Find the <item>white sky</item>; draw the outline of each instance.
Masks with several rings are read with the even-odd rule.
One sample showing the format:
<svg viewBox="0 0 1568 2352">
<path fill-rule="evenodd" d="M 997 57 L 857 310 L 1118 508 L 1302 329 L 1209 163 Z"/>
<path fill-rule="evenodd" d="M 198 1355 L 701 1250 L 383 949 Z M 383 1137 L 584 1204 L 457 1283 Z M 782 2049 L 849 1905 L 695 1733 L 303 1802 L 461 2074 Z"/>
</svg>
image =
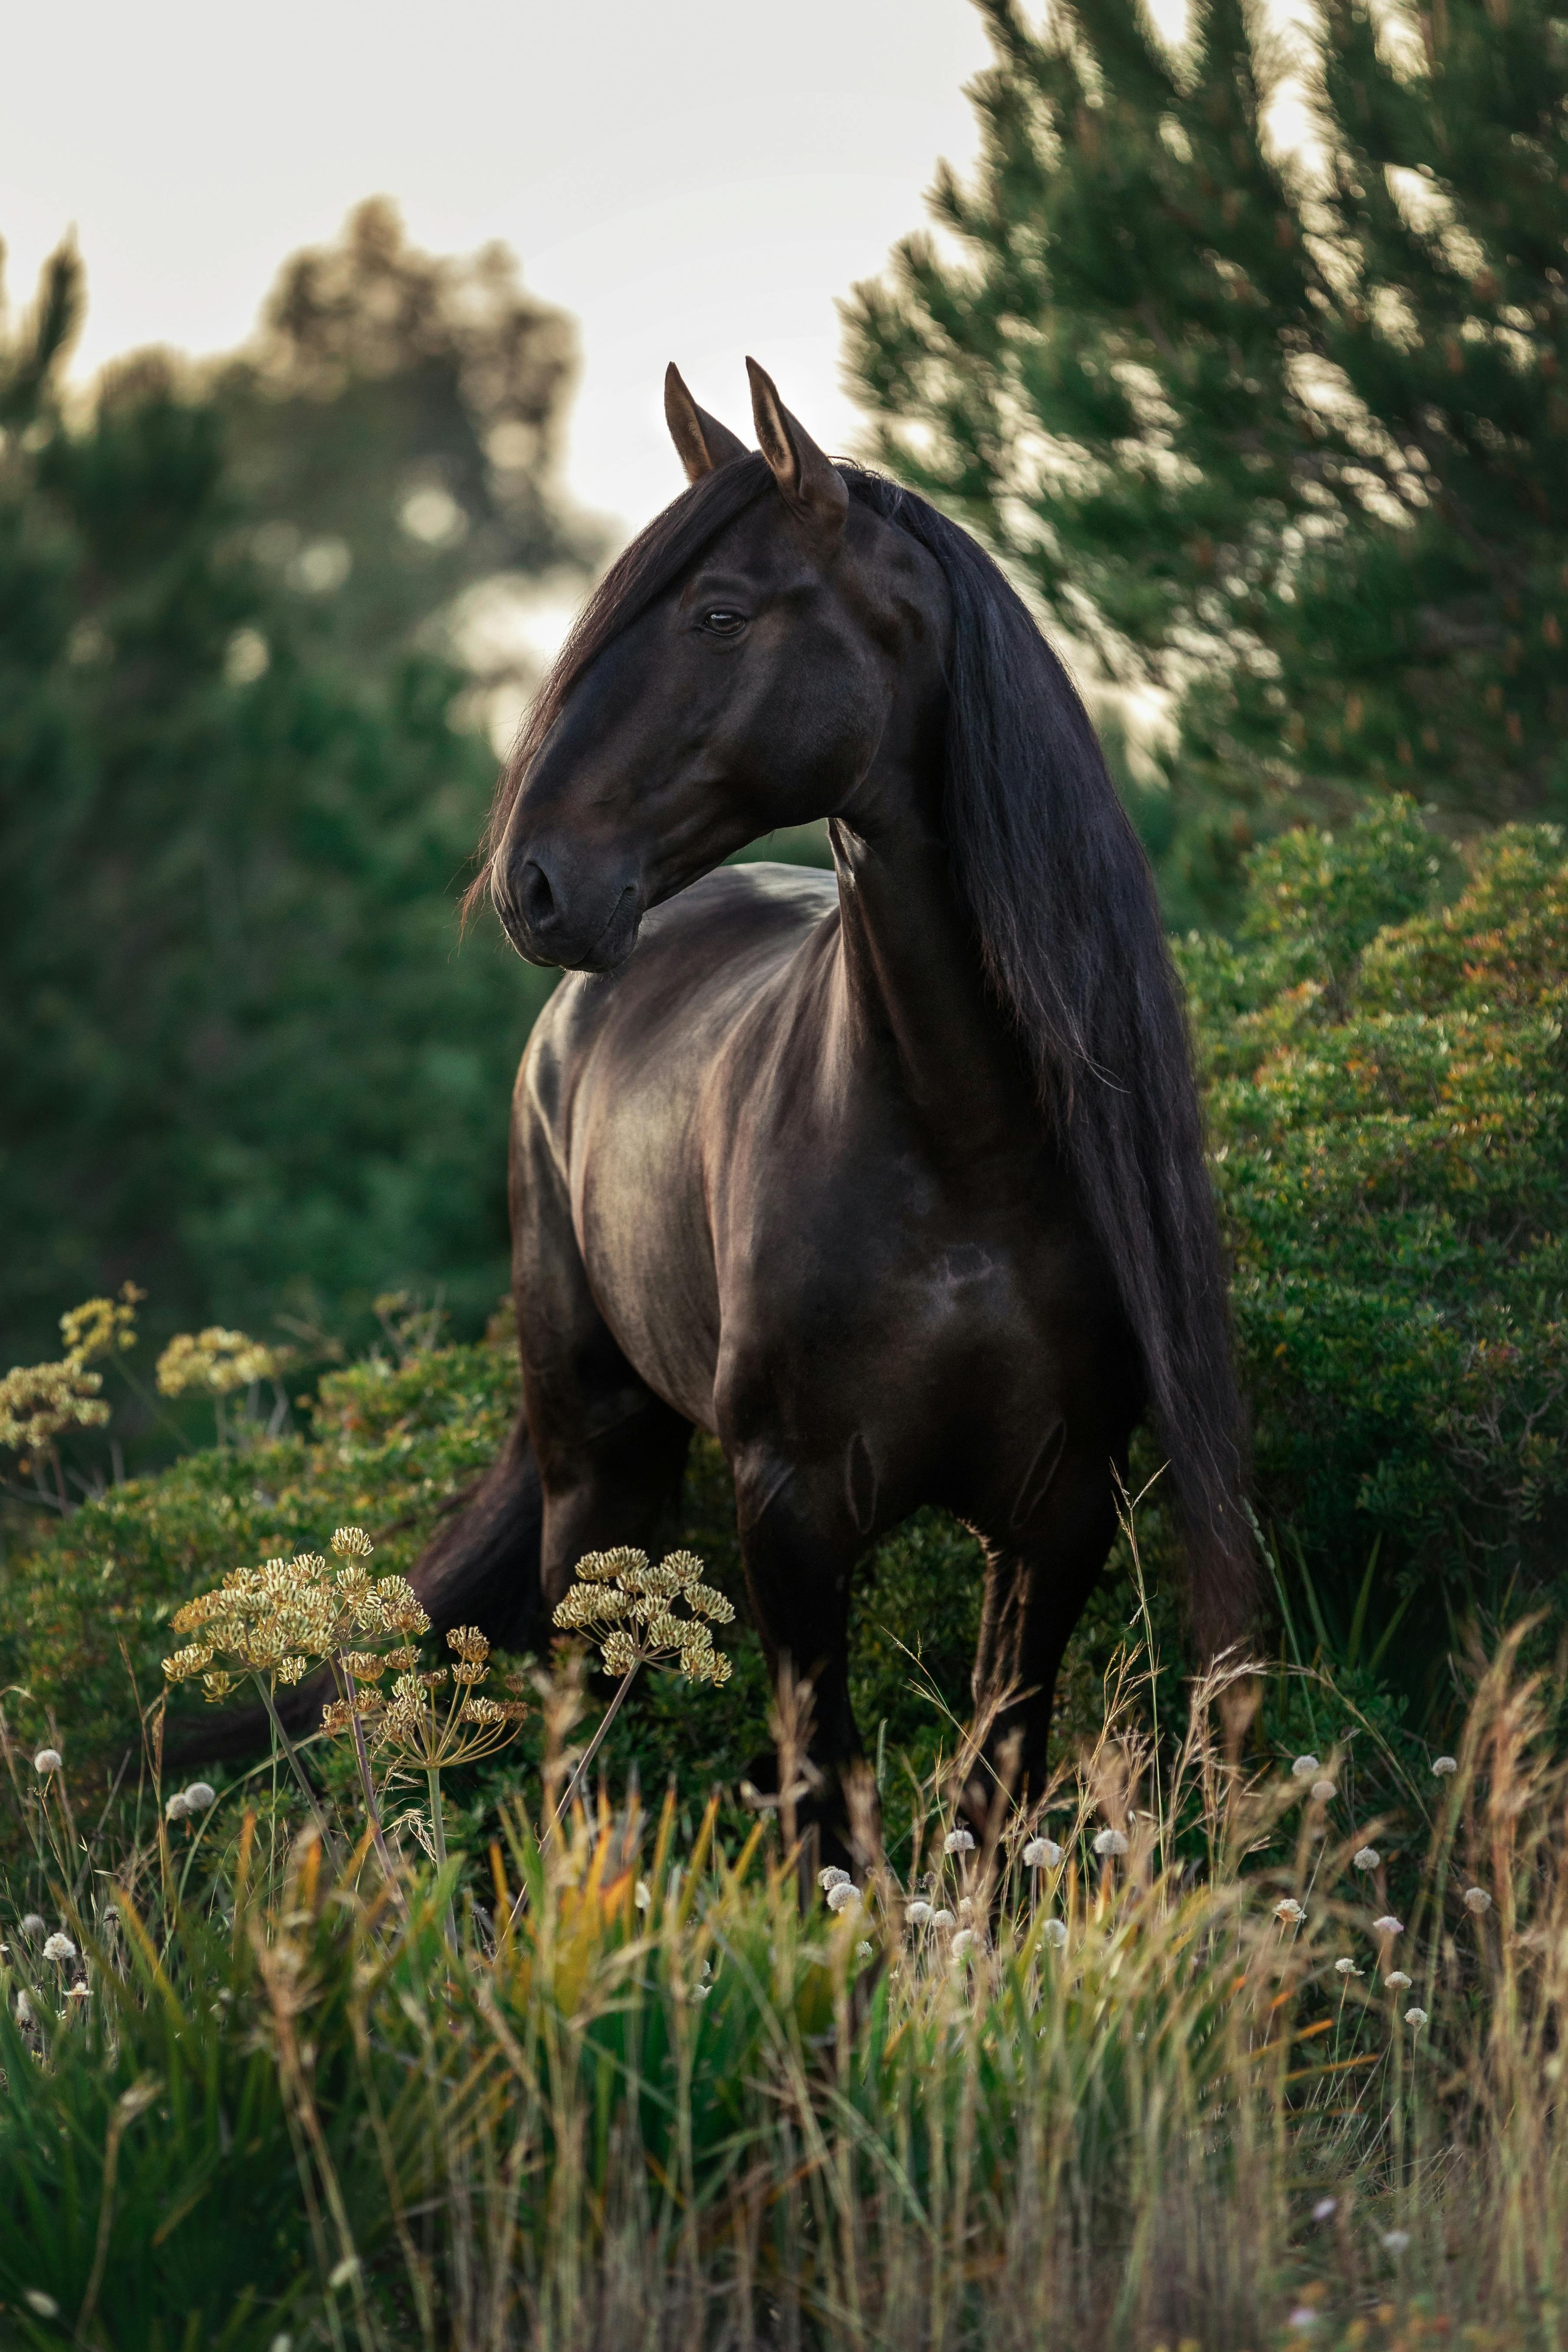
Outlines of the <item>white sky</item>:
<svg viewBox="0 0 1568 2352">
<path fill-rule="evenodd" d="M 786 401 L 829 447 L 853 444 L 856 415 L 840 385 L 837 300 L 925 215 L 921 199 L 939 155 L 963 166 L 973 153 L 973 122 L 962 89 L 989 53 L 969 0 L 732 0 L 725 9 L 682 0 L 454 0 L 419 9 L 398 0 L 279 0 L 260 10 L 204 0 L 58 0 L 8 12 L 0 95 L 0 221 L 12 303 L 30 299 L 38 262 L 73 223 L 87 263 L 90 306 L 79 367 L 152 341 L 202 352 L 231 347 L 247 333 L 279 261 L 297 247 L 330 238 L 355 201 L 383 192 L 398 200 L 414 239 L 432 250 L 467 251 L 497 236 L 517 251 L 527 284 L 579 319 L 584 364 L 572 425 L 567 480 L 577 499 L 626 529 L 638 525 L 681 485 L 660 415 L 663 367 L 675 357 L 699 399 L 750 436 L 742 360 L 749 350 L 773 372 Z"/>
</svg>

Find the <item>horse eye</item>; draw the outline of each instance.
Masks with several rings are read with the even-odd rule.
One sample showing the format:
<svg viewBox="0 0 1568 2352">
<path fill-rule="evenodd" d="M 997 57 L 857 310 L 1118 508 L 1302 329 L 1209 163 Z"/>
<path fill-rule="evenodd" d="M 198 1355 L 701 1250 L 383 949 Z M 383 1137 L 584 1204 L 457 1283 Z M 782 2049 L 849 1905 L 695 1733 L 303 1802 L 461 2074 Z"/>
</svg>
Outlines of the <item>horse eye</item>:
<svg viewBox="0 0 1568 2352">
<path fill-rule="evenodd" d="M 705 612 L 701 617 L 701 625 L 711 633 L 723 636 L 733 636 L 745 627 L 746 622 L 743 615 L 726 608 L 718 608 Z"/>
</svg>

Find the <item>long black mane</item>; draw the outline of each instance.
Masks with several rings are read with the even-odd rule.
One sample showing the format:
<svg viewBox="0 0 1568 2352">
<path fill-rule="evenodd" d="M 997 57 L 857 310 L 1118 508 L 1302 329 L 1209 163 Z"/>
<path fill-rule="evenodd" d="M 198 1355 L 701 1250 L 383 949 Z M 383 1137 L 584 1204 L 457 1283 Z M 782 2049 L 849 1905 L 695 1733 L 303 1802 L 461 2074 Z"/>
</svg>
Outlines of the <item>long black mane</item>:
<svg viewBox="0 0 1568 2352">
<path fill-rule="evenodd" d="M 1253 1599 L 1253 1551 L 1245 1518 L 1243 1415 L 1232 1370 L 1225 1274 L 1184 1017 L 1146 859 L 1112 786 L 1092 725 L 1071 680 L 1005 575 L 969 535 L 901 486 L 857 467 L 839 467 L 851 496 L 927 548 L 944 572 L 953 613 L 943 823 L 952 870 L 989 982 L 1027 1052 L 1043 1115 L 1061 1146 L 1141 1350 L 1152 1413 L 1186 1521 L 1192 1610 L 1199 1640 L 1212 1646 L 1239 1633 Z M 763 458 L 753 455 L 721 467 L 679 497 L 620 556 L 584 610 L 534 704 L 500 782 L 478 893 L 528 769 L 576 682 L 599 651 L 689 570 L 705 546 L 774 484 Z"/>
</svg>

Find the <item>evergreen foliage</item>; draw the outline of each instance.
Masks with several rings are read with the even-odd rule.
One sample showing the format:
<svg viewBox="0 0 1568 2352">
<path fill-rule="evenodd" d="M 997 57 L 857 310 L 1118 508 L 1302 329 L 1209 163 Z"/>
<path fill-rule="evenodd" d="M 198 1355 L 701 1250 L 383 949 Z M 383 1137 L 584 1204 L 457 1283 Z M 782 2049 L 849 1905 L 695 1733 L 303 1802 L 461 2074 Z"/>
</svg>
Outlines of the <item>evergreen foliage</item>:
<svg viewBox="0 0 1568 2352">
<path fill-rule="evenodd" d="M 1016 0 L 981 0 L 996 59 L 974 87 L 983 149 L 969 185 L 943 172 L 932 200 L 943 238 L 910 237 L 883 281 L 861 285 L 847 315 L 854 382 L 879 418 L 880 454 L 899 473 L 982 533 L 1115 677 L 1178 697 L 1181 737 L 1169 756 L 1174 810 L 1142 807 L 1178 906 L 1222 905 L 1249 838 L 1370 789 L 1414 782 L 1464 825 L 1568 808 L 1568 29 L 1550 0 L 1447 0 L 1428 12 L 1326 0 L 1318 47 L 1263 27 L 1237 0 L 1194 0 L 1184 42 L 1168 47 L 1135 0 L 1062 0 L 1036 26 Z"/>
<path fill-rule="evenodd" d="M 461 587 L 500 568 L 583 566 L 588 548 L 560 515 L 549 467 L 565 382 L 565 324 L 517 293 L 492 256 L 468 268 L 407 253 L 384 211 L 369 209 L 338 248 L 292 265 L 255 353 L 212 373 L 146 354 L 109 373 L 84 410 L 63 395 L 60 373 L 83 298 L 80 264 L 66 250 L 50 265 L 37 310 L 0 350 L 0 921 L 6 983 L 0 1079 L 7 1113 L 0 1151 L 0 1329 L 15 1357 L 46 1349 L 60 1297 L 140 1280 L 165 1319 L 262 1319 L 289 1286 L 337 1307 L 403 1282 L 438 1284 L 468 1318 L 483 1314 L 505 1279 L 505 1106 L 518 1054 L 546 986 L 481 929 L 459 949 L 454 901 L 486 808 L 494 760 L 470 721 L 471 680 L 446 650 L 446 619 Z M 446 499 L 447 545 L 403 528 L 419 493 Z"/>
</svg>

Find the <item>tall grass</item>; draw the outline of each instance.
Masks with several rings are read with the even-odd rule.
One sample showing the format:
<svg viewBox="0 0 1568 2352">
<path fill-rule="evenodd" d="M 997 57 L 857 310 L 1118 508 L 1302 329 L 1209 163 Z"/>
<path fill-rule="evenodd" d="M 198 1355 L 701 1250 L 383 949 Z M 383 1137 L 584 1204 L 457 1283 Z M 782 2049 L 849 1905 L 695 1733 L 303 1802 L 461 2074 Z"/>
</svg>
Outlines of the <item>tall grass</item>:
<svg viewBox="0 0 1568 2352">
<path fill-rule="evenodd" d="M 570 1766 L 571 1686 L 544 1693 L 552 1737 L 538 1819 L 513 1806 L 489 1854 L 437 1870 L 397 1855 L 393 1884 L 344 1800 L 329 1852 L 307 1818 L 274 1846 L 266 1804 L 244 1790 L 171 1831 L 151 1780 L 145 1832 L 110 1853 L 70 1811 L 69 1778 L 11 1756 L 38 1839 L 31 1876 L 8 1905 L 0 2155 L 0 2337 L 26 2347 L 929 2347 L 1361 2342 L 1468 2327 L 1497 2345 L 1556 2344 L 1568 2221 L 1559 2095 L 1568 2010 L 1568 1837 L 1543 1685 L 1521 1672 L 1517 1636 L 1477 1673 L 1455 1770 L 1408 1789 L 1399 1821 L 1358 1819 L 1343 1759 L 1260 1760 L 1248 1723 L 1254 1684 L 1236 1669 L 1197 1689 L 1179 1749 L 1155 1752 L 1142 1660 L 1122 1660 L 1100 1737 L 1029 1819 L 999 1789 L 989 1834 L 966 1851 L 943 1806 L 968 1758 L 932 1782 L 910 1872 L 893 1879 L 861 1785 L 857 1894 L 801 1904 L 799 1872 L 771 1818 L 726 1847 L 716 1804 L 688 1843 L 674 1813 L 601 1792 L 540 1843 Z M 17 1916 L 33 1906 L 77 1950 L 57 1962 Z"/>
</svg>

